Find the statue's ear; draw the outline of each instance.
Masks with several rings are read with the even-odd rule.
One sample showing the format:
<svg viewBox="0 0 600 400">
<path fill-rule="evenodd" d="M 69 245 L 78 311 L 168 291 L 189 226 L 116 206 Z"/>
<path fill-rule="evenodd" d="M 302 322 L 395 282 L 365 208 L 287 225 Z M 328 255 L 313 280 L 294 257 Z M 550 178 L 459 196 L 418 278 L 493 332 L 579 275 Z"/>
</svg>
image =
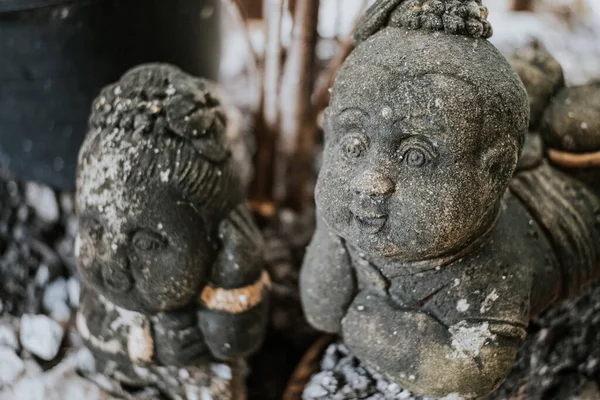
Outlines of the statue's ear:
<svg viewBox="0 0 600 400">
<path fill-rule="evenodd" d="M 481 160 L 483 168 L 489 171 L 490 187 L 499 195 L 504 192 L 514 173 L 518 163 L 520 150 L 517 144 L 508 139 L 500 141 L 491 146 L 484 154 Z"/>
</svg>

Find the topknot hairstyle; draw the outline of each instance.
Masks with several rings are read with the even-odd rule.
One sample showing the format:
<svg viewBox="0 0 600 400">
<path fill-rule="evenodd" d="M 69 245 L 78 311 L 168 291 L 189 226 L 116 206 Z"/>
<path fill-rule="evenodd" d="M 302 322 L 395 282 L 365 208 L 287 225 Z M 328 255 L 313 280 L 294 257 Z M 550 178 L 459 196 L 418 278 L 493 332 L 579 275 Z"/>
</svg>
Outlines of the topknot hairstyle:
<svg viewBox="0 0 600 400">
<path fill-rule="evenodd" d="M 133 136 L 171 136 L 191 144 L 201 156 L 215 162 L 222 162 L 227 155 L 227 148 L 225 141 L 226 114 L 224 108 L 215 93 L 216 86 L 206 80 L 190 76 L 177 68 L 167 64 L 147 64 L 131 69 L 117 83 L 107 86 L 95 100 L 89 123 L 90 130 L 111 131 L 115 129 L 123 130 Z"/>
<path fill-rule="evenodd" d="M 146 185 L 151 177 L 156 177 L 163 183 L 169 183 L 179 189 L 183 197 L 198 208 L 211 205 L 224 209 L 239 199 L 242 193 L 226 134 L 227 116 L 224 106 L 218 96 L 216 85 L 206 80 L 188 75 L 176 67 L 166 64 L 145 64 L 127 71 L 119 81 L 104 88 L 93 104 L 89 124 L 89 130 L 80 151 L 78 173 L 78 191 L 81 197 L 89 197 L 92 192 L 101 190 L 103 181 L 108 178 L 130 186 Z"/>
<path fill-rule="evenodd" d="M 475 38 L 490 38 L 493 32 L 490 24 L 487 20 L 488 13 L 487 8 L 482 5 L 481 0 L 377 0 L 366 12 L 355 31 L 354 40 L 356 45 L 386 27 L 394 27 L 415 30 L 419 29 L 435 31 L 444 31 L 449 34 L 462 35 Z"/>
</svg>

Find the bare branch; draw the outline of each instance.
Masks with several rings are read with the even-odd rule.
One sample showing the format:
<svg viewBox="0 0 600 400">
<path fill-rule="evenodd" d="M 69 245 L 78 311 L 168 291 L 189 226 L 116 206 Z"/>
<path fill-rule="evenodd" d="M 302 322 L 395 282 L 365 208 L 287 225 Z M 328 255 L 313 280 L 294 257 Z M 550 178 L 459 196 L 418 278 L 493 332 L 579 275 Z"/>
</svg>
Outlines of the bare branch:
<svg viewBox="0 0 600 400">
<path fill-rule="evenodd" d="M 337 73 L 343 63 L 353 49 L 352 31 L 350 36 L 341 43 L 337 54 L 332 58 L 327 66 L 319 75 L 316 80 L 315 87 L 312 96 L 312 102 L 316 115 L 326 108 L 329 102 L 330 96 L 329 88 L 333 85 L 334 80 Z M 367 4 L 367 0 L 363 0 L 360 10 L 355 19 L 353 26 L 355 27 L 366 9 Z"/>
<path fill-rule="evenodd" d="M 278 98 L 279 84 L 281 72 L 281 28 L 285 4 L 284 0 L 264 0 L 265 30 L 266 37 L 265 44 L 264 71 L 263 89 L 264 103 L 264 109 L 263 111 L 266 124 L 271 127 L 277 126 L 278 112 Z"/>
<path fill-rule="evenodd" d="M 251 189 L 252 199 L 264 201 L 273 199 L 274 169 L 278 127 L 279 108 L 278 104 L 282 52 L 281 45 L 281 27 L 284 10 L 288 1 L 282 0 L 264 0 L 263 7 L 263 14 L 265 18 L 265 41 L 264 66 L 262 87 L 261 106 L 255 122 L 255 128 L 257 147 L 255 158 L 255 166 L 256 172 Z"/>
<path fill-rule="evenodd" d="M 276 169 L 278 173 L 282 173 L 284 188 L 276 187 L 277 193 L 284 198 L 289 205 L 298 209 L 304 205 L 306 198 L 306 187 L 311 175 L 312 146 L 314 139 L 314 132 L 315 116 L 310 101 L 313 84 L 313 73 L 317 35 L 317 27 L 319 6 L 320 0 L 296 0 L 294 15 L 294 23 L 290 45 L 282 79 L 280 101 L 280 125 L 279 162 Z"/>
<path fill-rule="evenodd" d="M 326 68 L 321 71 L 316 81 L 315 88 L 312 95 L 312 104 L 317 114 L 327 107 L 330 98 L 330 94 L 329 90 L 333 84 L 336 75 L 339 69 L 347 57 L 353 49 L 353 42 L 351 37 L 343 41 L 340 45 L 339 51 L 330 61 Z"/>
<path fill-rule="evenodd" d="M 513 3 L 513 7 L 512 7 L 514 11 L 533 11 L 534 1 L 532 0 L 514 0 Z"/>
</svg>

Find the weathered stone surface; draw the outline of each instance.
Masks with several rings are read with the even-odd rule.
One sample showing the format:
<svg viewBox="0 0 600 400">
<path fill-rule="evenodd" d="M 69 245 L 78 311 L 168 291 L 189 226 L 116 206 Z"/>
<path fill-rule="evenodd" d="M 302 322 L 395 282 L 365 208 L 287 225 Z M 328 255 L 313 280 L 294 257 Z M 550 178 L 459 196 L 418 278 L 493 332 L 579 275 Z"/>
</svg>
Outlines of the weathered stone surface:
<svg viewBox="0 0 600 400">
<path fill-rule="evenodd" d="M 509 59 L 510 63 L 517 73 L 523 82 L 527 91 L 530 105 L 530 127 L 534 129 L 538 127 L 545 110 L 551 99 L 558 91 L 565 86 L 562 67 L 550 53 L 545 49 L 541 43 L 535 41 L 519 49 L 514 56 Z"/>
<path fill-rule="evenodd" d="M 271 281 L 264 270 L 263 239 L 245 203 L 246 182 L 240 173 L 243 168 L 233 155 L 231 120 L 214 84 L 188 75 L 177 68 L 166 64 L 148 64 L 129 70 L 117 83 L 107 86 L 92 105 L 89 130 L 79 155 L 76 201 L 79 225 L 75 254 L 83 285 L 77 323 L 83 339 L 98 359 L 98 370 L 132 384 L 161 386 L 174 376 L 156 368 L 204 368 L 211 359 L 235 360 L 255 352 L 263 340 L 267 315 L 267 298 Z M 199 376 L 168 389 L 182 395 L 202 379 L 213 380 L 213 375 L 202 372 Z"/>
<path fill-rule="evenodd" d="M 551 148 L 573 152 L 596 152 L 600 150 L 600 82 L 587 85 L 566 88 L 562 90 L 554 97 L 545 113 L 541 130 L 545 141 Z"/>
<path fill-rule="evenodd" d="M 583 286 L 600 275 L 600 199 L 582 182 L 551 167 L 541 156 L 542 144 L 531 134 L 524 160 L 516 170 L 528 131 L 530 107 L 524 85 L 504 57 L 480 33 L 481 19 L 465 20 L 471 11 L 486 12 L 476 1 L 377 0 L 357 27 L 357 44 L 336 76 L 325 118 L 325 140 L 323 163 L 315 189 L 317 229 L 305 257 L 300 280 L 302 301 L 309 323 L 323 331 L 341 334 L 346 345 L 364 365 L 399 387 L 421 395 L 452 398 L 479 398 L 499 387 L 511 369 L 530 320 L 559 298 L 579 293 Z M 541 61 L 532 56 L 526 62 L 547 68 L 552 87 L 563 83 L 559 66 L 544 54 Z M 443 20 L 444 34 L 424 22 L 435 15 Z M 530 79 L 532 89 L 548 88 L 543 75 Z M 546 102 L 554 89 L 543 95 L 532 90 L 532 102 Z"/>
</svg>

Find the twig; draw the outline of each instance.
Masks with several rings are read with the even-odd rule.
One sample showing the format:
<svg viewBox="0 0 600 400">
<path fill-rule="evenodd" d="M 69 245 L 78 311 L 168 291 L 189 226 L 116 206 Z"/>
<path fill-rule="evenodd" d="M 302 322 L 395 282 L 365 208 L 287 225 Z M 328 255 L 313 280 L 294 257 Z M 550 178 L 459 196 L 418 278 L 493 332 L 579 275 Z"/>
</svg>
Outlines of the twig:
<svg viewBox="0 0 600 400">
<path fill-rule="evenodd" d="M 281 70 L 281 28 L 285 4 L 284 0 L 264 0 L 264 9 L 266 32 L 263 90 L 264 106 L 263 114 L 267 125 L 273 128 L 277 127 L 278 113 L 278 95 Z"/>
<path fill-rule="evenodd" d="M 285 64 L 281 87 L 280 102 L 280 142 L 278 146 L 279 151 L 276 169 L 282 179 L 277 181 L 284 182 L 284 187 L 276 186 L 276 196 L 284 200 L 286 204 L 295 209 L 301 209 L 305 204 L 307 199 L 306 192 L 308 182 L 312 174 L 311 167 L 312 152 L 314 137 L 313 133 L 316 118 L 310 101 L 313 84 L 313 74 L 319 5 L 320 0 L 296 0 L 296 6 L 294 12 L 294 23 L 288 56 Z"/>
<path fill-rule="evenodd" d="M 327 66 L 319 75 L 316 80 L 315 88 L 312 95 L 312 103 L 317 115 L 324 109 L 327 107 L 330 97 L 330 93 L 329 89 L 333 84 L 336 74 L 345 60 L 353 49 L 352 31 L 350 36 L 343 41 L 340 45 L 338 53 L 332 58 Z M 363 0 L 359 13 L 357 15 L 353 25 L 355 27 L 358 23 L 367 6 L 367 0 Z"/>
<path fill-rule="evenodd" d="M 326 68 L 321 71 L 316 81 L 315 88 L 312 95 L 312 103 L 314 108 L 318 113 L 327 107 L 330 97 L 330 89 L 337 73 L 342 64 L 353 49 L 353 43 L 352 38 L 348 38 L 341 43 L 338 52 L 330 61 Z"/>
<path fill-rule="evenodd" d="M 533 5 L 534 1 L 532 0 L 514 0 L 512 9 L 515 11 L 533 11 Z"/>
<path fill-rule="evenodd" d="M 278 126 L 278 100 L 281 65 L 281 26 L 285 6 L 287 2 L 283 0 L 264 0 L 263 7 L 263 14 L 265 18 L 265 42 L 264 67 L 260 108 L 255 124 L 257 147 L 255 158 L 255 164 L 256 172 L 252 186 L 252 198 L 259 201 L 270 201 L 273 195 L 274 177 L 274 168 Z"/>
</svg>

